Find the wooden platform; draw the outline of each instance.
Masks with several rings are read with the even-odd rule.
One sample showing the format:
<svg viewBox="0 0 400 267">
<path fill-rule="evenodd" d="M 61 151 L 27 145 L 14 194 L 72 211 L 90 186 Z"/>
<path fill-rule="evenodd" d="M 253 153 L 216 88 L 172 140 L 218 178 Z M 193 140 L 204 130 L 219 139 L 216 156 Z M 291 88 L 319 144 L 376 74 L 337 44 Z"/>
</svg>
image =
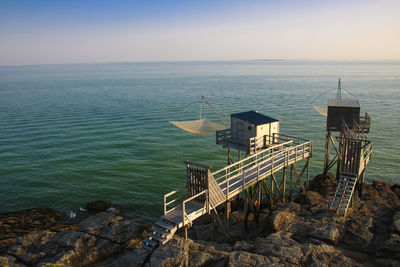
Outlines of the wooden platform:
<svg viewBox="0 0 400 267">
<path fill-rule="evenodd" d="M 185 210 L 186 216 L 185 224 L 189 224 L 199 217 L 205 214 L 207 211 L 205 203 L 199 203 L 195 201 L 190 201 L 185 204 Z M 162 219 L 172 222 L 176 224 L 179 229 L 183 226 L 183 206 L 184 205 L 180 204 L 173 210 L 162 216 Z"/>
</svg>

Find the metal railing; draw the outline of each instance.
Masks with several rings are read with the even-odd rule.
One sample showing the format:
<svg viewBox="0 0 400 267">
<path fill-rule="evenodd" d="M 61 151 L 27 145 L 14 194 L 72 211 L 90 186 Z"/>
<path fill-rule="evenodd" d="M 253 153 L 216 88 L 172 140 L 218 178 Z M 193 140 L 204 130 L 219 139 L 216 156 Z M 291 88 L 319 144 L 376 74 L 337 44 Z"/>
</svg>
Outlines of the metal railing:
<svg viewBox="0 0 400 267">
<path fill-rule="evenodd" d="M 240 182 L 243 187 L 255 181 L 258 181 L 267 175 L 269 175 L 286 166 L 300 159 L 311 156 L 312 150 L 312 142 L 310 141 L 296 146 L 292 146 L 293 140 L 271 147 L 244 159 L 212 173 L 219 185 L 225 188 L 225 194 L 227 198 L 230 198 L 230 187 L 233 187 Z M 251 181 L 247 181 L 247 177 L 256 176 Z M 235 191 L 239 189 L 236 187 Z"/>
<path fill-rule="evenodd" d="M 224 130 L 216 131 L 216 143 L 219 144 L 225 143 L 225 144 L 229 142 L 230 139 L 231 141 L 232 133 L 232 129 L 226 129 Z"/>
</svg>

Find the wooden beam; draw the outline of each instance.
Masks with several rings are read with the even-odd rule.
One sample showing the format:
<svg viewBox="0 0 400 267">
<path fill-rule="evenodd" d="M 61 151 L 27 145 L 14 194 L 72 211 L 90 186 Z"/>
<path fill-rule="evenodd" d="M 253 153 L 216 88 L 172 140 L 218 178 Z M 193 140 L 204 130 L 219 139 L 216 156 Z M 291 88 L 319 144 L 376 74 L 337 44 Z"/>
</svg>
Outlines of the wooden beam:
<svg viewBox="0 0 400 267">
<path fill-rule="evenodd" d="M 302 182 L 301 181 L 301 177 L 303 174 L 306 168 L 306 167 L 305 165 L 303 169 L 300 174 L 300 175 L 298 174 L 296 166 L 293 163 L 293 166 L 294 172 L 297 178 L 295 185 L 297 185 L 297 183 L 299 183 L 301 187 L 303 192 L 306 191 L 304 186 Z"/>
</svg>

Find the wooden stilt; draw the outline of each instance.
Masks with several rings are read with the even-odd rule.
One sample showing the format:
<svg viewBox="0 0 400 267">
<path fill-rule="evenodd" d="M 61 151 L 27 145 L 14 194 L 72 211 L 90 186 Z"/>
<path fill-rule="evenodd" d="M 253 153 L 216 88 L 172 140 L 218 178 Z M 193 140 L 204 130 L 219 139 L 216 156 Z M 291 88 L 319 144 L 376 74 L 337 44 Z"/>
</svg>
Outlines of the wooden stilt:
<svg viewBox="0 0 400 267">
<path fill-rule="evenodd" d="M 257 187 L 257 200 L 256 213 L 256 217 L 257 229 L 259 226 L 259 219 L 261 211 L 262 195 L 262 185 L 259 181 L 256 185 Z"/>
<path fill-rule="evenodd" d="M 245 195 L 244 212 L 245 214 L 244 227 L 246 231 L 248 226 L 247 227 L 249 212 L 249 200 L 247 190 L 244 191 Z"/>
<path fill-rule="evenodd" d="M 229 219 L 231 207 L 231 203 L 229 199 L 227 202 L 226 200 L 225 215 L 225 223 L 228 227 L 229 225 Z"/>
<path fill-rule="evenodd" d="M 293 165 L 291 165 L 290 172 L 290 182 L 289 197 L 289 201 L 291 201 L 293 188 L 292 177 L 293 179 Z"/>
<path fill-rule="evenodd" d="M 271 181 L 271 185 L 270 200 L 270 209 L 272 210 L 274 205 L 273 204 L 274 187 L 273 179 L 272 174 L 270 177 Z"/>
<path fill-rule="evenodd" d="M 310 171 L 309 173 L 311 160 L 310 158 L 307 158 L 307 164 L 306 162 L 307 166 L 307 174 L 306 187 L 307 192 L 309 189 L 309 183 Z"/>
<path fill-rule="evenodd" d="M 227 164 L 230 165 L 232 161 L 231 156 L 230 146 L 229 148 L 228 146 L 227 157 L 228 157 L 227 160 Z"/>
<path fill-rule="evenodd" d="M 286 183 L 287 167 L 284 167 L 283 170 L 283 175 L 282 182 L 283 180 L 282 189 L 282 202 L 285 203 L 285 199 Z"/>
<path fill-rule="evenodd" d="M 324 164 L 324 172 L 325 174 L 328 170 L 330 154 L 330 144 L 331 132 L 329 131 L 327 131 L 325 142 L 325 147 Z"/>
</svg>

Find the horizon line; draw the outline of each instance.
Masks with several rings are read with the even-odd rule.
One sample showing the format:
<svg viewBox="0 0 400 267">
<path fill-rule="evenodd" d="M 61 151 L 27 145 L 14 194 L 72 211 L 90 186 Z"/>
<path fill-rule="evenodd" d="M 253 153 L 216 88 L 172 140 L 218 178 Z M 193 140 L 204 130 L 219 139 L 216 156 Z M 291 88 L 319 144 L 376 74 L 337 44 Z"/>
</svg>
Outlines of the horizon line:
<svg viewBox="0 0 400 267">
<path fill-rule="evenodd" d="M 48 63 L 26 64 L 0 64 L 0 67 L 15 67 L 30 66 L 63 65 L 84 65 L 107 64 L 117 64 L 140 63 L 172 63 L 209 62 L 271 62 L 275 61 L 288 62 L 400 62 L 400 59 L 339 59 L 244 59 L 240 60 L 157 60 L 119 61 L 110 61 L 88 62 L 82 62 L 60 63 Z"/>
</svg>

